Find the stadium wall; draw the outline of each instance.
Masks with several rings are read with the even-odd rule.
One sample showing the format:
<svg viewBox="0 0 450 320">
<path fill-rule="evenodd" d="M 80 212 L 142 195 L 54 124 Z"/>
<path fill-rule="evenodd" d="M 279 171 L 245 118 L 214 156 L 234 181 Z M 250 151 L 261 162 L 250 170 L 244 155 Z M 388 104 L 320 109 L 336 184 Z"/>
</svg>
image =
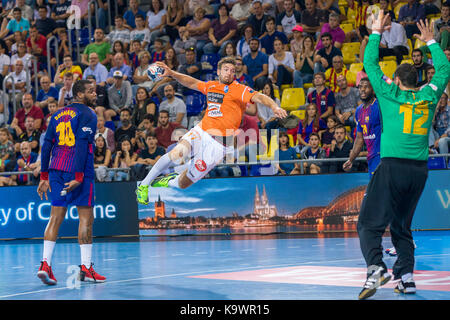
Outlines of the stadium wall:
<svg viewBox="0 0 450 320">
<path fill-rule="evenodd" d="M 42 238 L 50 215 L 50 201 L 45 200 L 41 201 L 36 191 L 38 186 L 20 186 L 16 187 L 0 187 L 0 239 L 25 238 Z M 136 182 L 117 182 L 115 183 L 95 183 L 95 216 L 93 230 L 93 236 L 138 236 L 137 205 L 135 199 Z M 59 237 L 76 237 L 78 232 L 78 214 L 75 207 L 69 207 L 65 219 L 60 228 Z"/>
<path fill-rule="evenodd" d="M 94 237 L 122 236 L 221 233 L 296 232 L 316 230 L 351 231 L 356 229 L 357 213 L 369 178 L 366 173 L 350 174 L 248 177 L 238 178 L 204 179 L 185 190 L 176 190 L 168 188 L 155 188 L 150 196 L 150 204 L 146 206 L 136 205 L 135 194 L 136 182 L 97 183 L 94 228 Z M 36 186 L 0 187 L 0 239 L 42 238 L 50 213 L 50 201 L 41 201 L 36 192 Z M 413 230 L 435 230 L 450 229 L 450 170 L 434 170 L 429 172 L 429 177 L 425 189 L 417 207 L 412 226 Z M 60 237 L 77 237 L 78 217 L 76 208 L 70 207 L 60 230 Z M 259 200 L 260 206 L 255 215 L 255 201 Z M 158 199 L 164 204 L 156 208 Z M 155 214 L 158 210 L 159 219 L 155 219 Z"/>
</svg>

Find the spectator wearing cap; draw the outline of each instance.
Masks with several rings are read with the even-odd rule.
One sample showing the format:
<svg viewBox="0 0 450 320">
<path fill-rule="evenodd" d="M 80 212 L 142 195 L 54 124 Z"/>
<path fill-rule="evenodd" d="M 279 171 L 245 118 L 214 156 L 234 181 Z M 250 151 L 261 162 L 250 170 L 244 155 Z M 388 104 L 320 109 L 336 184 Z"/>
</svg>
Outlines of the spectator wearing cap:
<svg viewBox="0 0 450 320">
<path fill-rule="evenodd" d="M 282 32 L 290 39 L 293 37 L 292 30 L 295 26 L 301 22 L 301 13 L 294 8 L 294 0 L 283 0 L 283 6 L 284 10 L 280 12 L 281 13 L 277 16 L 276 23 L 278 32 Z"/>
<path fill-rule="evenodd" d="M 283 43 L 285 45 L 289 44 L 288 43 L 288 39 L 284 32 L 279 32 L 281 31 L 276 30 L 275 20 L 274 18 L 269 16 L 266 20 L 266 34 L 265 36 L 261 38 L 261 51 L 267 55 L 268 55 L 272 54 L 274 50 L 273 45 L 273 43 L 276 38 L 280 39 Z"/>
<path fill-rule="evenodd" d="M 208 37 L 211 42 L 207 43 L 203 48 L 203 52 L 206 54 L 210 54 L 218 52 L 222 54 L 225 47 L 228 42 L 233 40 L 232 39 L 235 35 L 237 31 L 237 22 L 233 18 L 229 16 L 229 10 L 225 4 L 221 4 L 218 9 L 219 15 L 218 19 L 213 20 L 210 28 L 208 32 Z"/>
<path fill-rule="evenodd" d="M 265 24 L 266 20 L 268 17 L 268 15 L 264 13 L 263 4 L 262 0 L 253 0 L 252 5 L 252 12 L 253 12 L 247 20 L 247 24 L 252 25 L 254 29 L 253 37 L 254 36 L 255 36 L 259 38 L 264 35 L 265 31 L 266 33 L 266 28 Z"/>
<path fill-rule="evenodd" d="M 297 53 L 301 53 L 303 45 L 303 38 L 304 40 L 303 33 L 303 29 L 301 25 L 297 25 L 292 29 L 293 37 L 290 41 L 290 50 L 294 57 L 297 57 Z"/>
<path fill-rule="evenodd" d="M 262 90 L 263 86 L 267 79 L 268 73 L 268 56 L 264 53 L 258 50 L 259 46 L 259 38 L 254 38 L 250 40 L 250 53 L 246 55 L 243 59 L 244 67 L 244 73 L 249 75 L 250 86 L 257 90 Z"/>
<path fill-rule="evenodd" d="M 131 106 L 133 97 L 132 96 L 132 92 L 131 85 L 129 81 L 125 81 L 123 74 L 120 70 L 116 70 L 113 74 L 113 82 L 111 86 L 108 90 L 108 96 L 110 108 L 116 112 L 112 117 L 119 114 L 120 109 L 124 108 L 128 108 Z"/>
<path fill-rule="evenodd" d="M 190 47 L 185 51 L 186 61 L 185 63 L 180 65 L 178 69 L 178 72 L 186 74 L 199 80 L 200 80 L 201 73 L 202 69 L 202 65 L 201 63 L 196 61 L 196 54 L 195 49 L 194 47 Z"/>
<path fill-rule="evenodd" d="M 329 16 L 329 21 L 323 25 L 321 31 L 321 35 L 325 33 L 327 33 L 331 34 L 332 38 L 332 45 L 339 49 L 341 49 L 343 42 L 344 44 L 345 38 L 345 33 L 340 27 L 339 18 L 340 18 L 338 14 L 334 12 L 331 12 Z M 315 49 L 319 50 L 324 47 L 320 38 Z"/>
<path fill-rule="evenodd" d="M 112 60 L 113 64 L 113 66 L 110 70 L 106 82 L 111 85 L 114 81 L 113 76 L 114 72 L 118 70 L 121 71 L 124 80 L 132 81 L 132 68 L 125 63 L 124 55 L 121 53 L 116 53 L 113 58 Z"/>
<path fill-rule="evenodd" d="M 108 76 L 108 71 L 106 67 L 99 62 L 99 58 L 97 52 L 93 52 L 89 54 L 89 66 L 84 70 L 83 75 L 83 79 L 87 79 L 88 76 L 94 76 L 97 83 L 101 86 L 105 86 Z"/>
<path fill-rule="evenodd" d="M 301 24 L 303 28 L 304 32 L 305 32 L 313 36 L 315 39 L 319 37 L 320 31 L 324 23 L 326 23 L 327 17 L 327 12 L 317 8 L 316 0 L 305 0 L 305 4 L 306 10 L 303 10 L 301 16 Z"/>
</svg>

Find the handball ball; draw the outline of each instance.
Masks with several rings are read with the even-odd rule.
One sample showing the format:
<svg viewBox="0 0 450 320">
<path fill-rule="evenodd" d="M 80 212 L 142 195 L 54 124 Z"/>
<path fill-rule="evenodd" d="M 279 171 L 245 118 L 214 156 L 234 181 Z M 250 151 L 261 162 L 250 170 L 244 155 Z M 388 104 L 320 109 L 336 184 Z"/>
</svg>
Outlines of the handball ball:
<svg viewBox="0 0 450 320">
<path fill-rule="evenodd" d="M 164 73 L 164 69 L 158 66 L 154 63 L 150 65 L 147 70 L 147 74 L 151 81 L 156 82 L 162 79 L 161 75 Z"/>
</svg>

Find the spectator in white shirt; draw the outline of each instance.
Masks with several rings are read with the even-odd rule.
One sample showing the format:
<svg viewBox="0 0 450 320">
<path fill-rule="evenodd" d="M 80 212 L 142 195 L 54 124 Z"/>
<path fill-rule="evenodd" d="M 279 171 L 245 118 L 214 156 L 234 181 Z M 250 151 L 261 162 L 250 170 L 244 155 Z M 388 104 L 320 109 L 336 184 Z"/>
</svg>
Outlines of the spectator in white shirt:
<svg viewBox="0 0 450 320">
<path fill-rule="evenodd" d="M 380 45 L 380 59 L 386 56 L 396 56 L 397 64 L 400 64 L 403 59 L 403 55 L 408 55 L 409 49 L 407 41 L 406 32 L 403 26 L 398 23 L 391 21 L 391 18 L 387 11 L 385 13 L 387 20 L 386 25 L 391 27 L 382 33 Z"/>
<path fill-rule="evenodd" d="M 269 77 L 280 89 L 282 84 L 289 84 L 293 83 L 293 72 L 295 69 L 295 64 L 293 54 L 289 51 L 285 51 L 283 42 L 279 39 L 277 37 L 274 41 L 274 48 L 275 52 L 269 56 L 269 61 L 268 65 L 269 73 Z"/>
<path fill-rule="evenodd" d="M 125 49 L 128 49 L 130 42 L 130 30 L 124 26 L 125 22 L 122 16 L 121 15 L 117 15 L 114 20 L 115 24 L 115 28 L 106 36 L 106 38 L 112 45 L 115 41 L 120 40 L 125 45 Z"/>
</svg>

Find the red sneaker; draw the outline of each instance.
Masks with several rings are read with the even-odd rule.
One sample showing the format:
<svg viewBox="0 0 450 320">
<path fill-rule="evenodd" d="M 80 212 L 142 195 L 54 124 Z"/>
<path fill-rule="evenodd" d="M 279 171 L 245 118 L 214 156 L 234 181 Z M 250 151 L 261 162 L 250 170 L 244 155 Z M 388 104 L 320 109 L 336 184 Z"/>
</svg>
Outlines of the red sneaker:
<svg viewBox="0 0 450 320">
<path fill-rule="evenodd" d="M 38 278 L 40 278 L 43 283 L 49 285 L 56 285 L 57 281 L 54 277 L 51 266 L 48 265 L 46 261 L 41 261 L 41 265 L 37 274 Z"/>
<path fill-rule="evenodd" d="M 93 264 L 91 264 L 89 269 L 84 265 L 80 265 L 80 281 L 102 282 L 103 282 L 107 279 L 103 276 L 102 276 L 95 272 L 95 271 L 93 268 Z"/>
</svg>

